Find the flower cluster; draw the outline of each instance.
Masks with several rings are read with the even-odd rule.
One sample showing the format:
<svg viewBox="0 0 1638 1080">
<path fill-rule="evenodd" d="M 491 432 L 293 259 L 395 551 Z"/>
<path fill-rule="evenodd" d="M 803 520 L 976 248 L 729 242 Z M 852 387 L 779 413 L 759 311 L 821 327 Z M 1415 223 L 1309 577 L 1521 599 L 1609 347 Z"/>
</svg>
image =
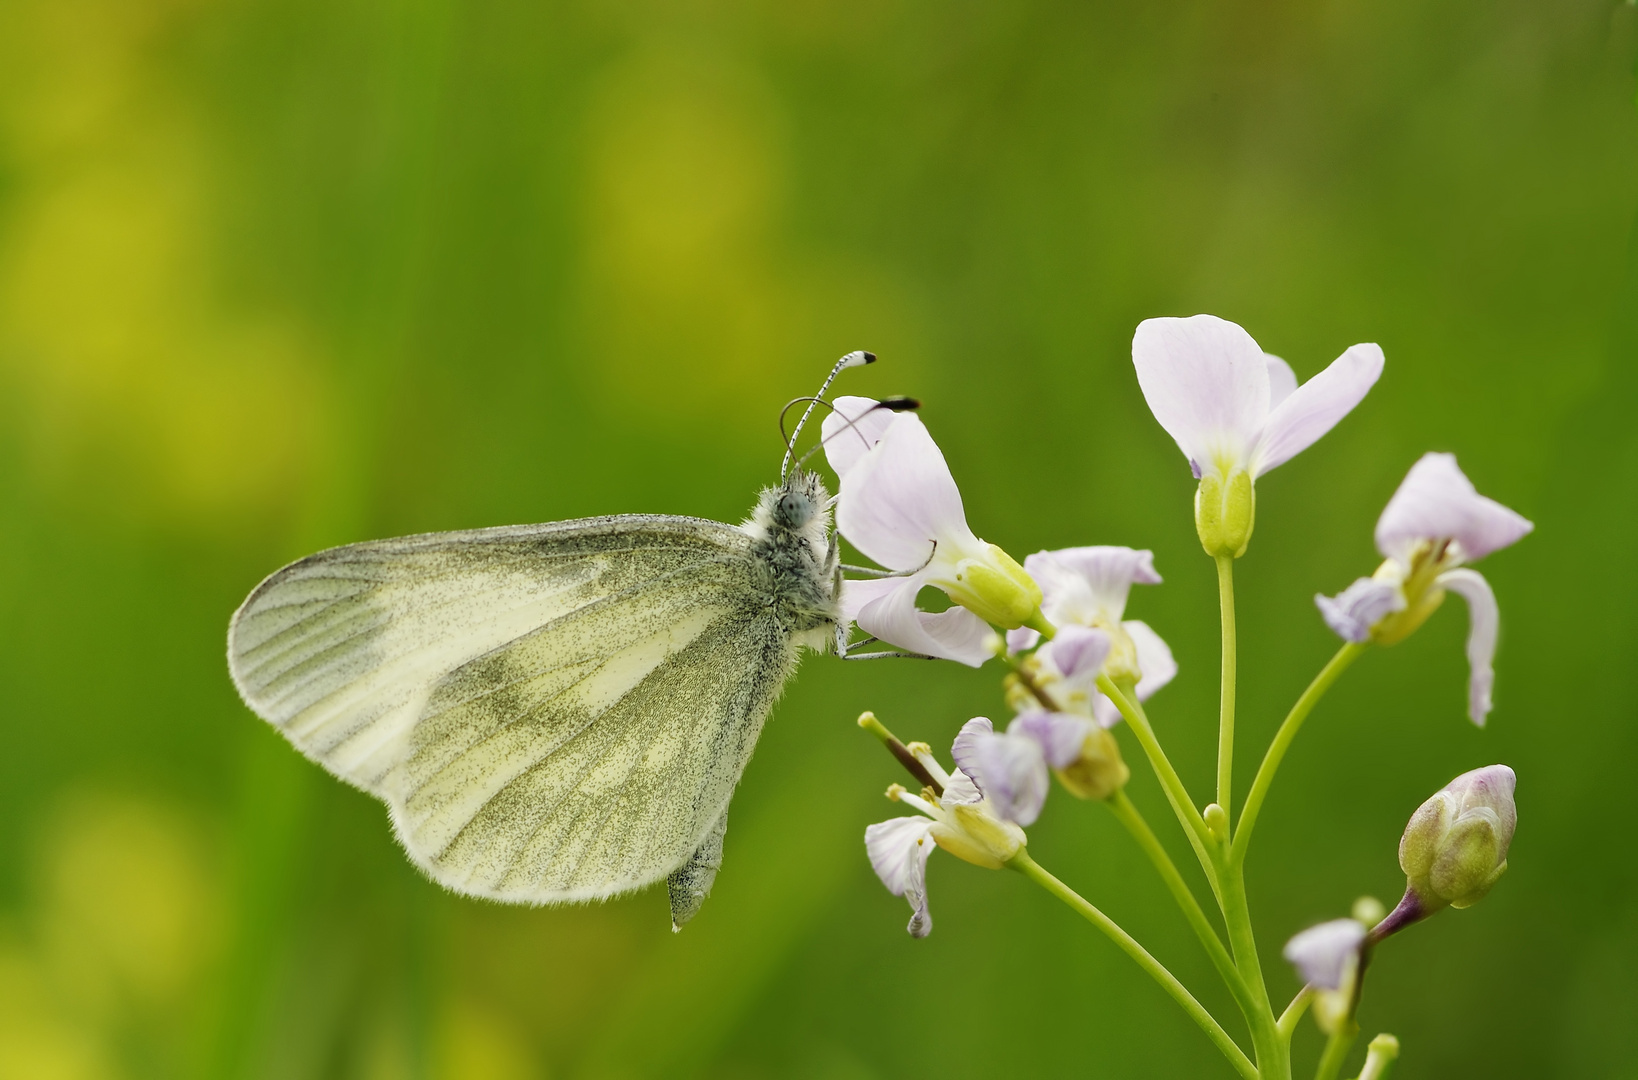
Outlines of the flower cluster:
<svg viewBox="0 0 1638 1080">
<path fill-rule="evenodd" d="M 1107 544 L 1038 551 L 1019 561 L 972 531 L 951 469 L 919 416 L 863 397 L 838 397 L 823 425 L 824 452 L 840 480 L 835 522 L 844 539 L 882 568 L 847 578 L 840 603 L 849 626 L 909 654 L 979 666 L 999 659 L 1010 717 L 1002 727 L 984 715 L 967 720 L 951 744 L 948 771 L 925 743 L 900 743 L 869 713 L 859 721 L 883 740 L 921 785 L 917 794 L 895 783 L 888 797 L 918 812 L 867 827 L 869 861 L 889 892 L 909 900 L 911 936 L 931 932 L 925 868 L 935 845 L 979 867 L 1018 869 L 1067 901 L 1152 972 L 1244 1075 L 1289 1075 L 1290 1026 L 1311 1000 L 1329 1043 L 1322 1068 L 1338 1068 L 1357 1026 L 1351 1023 L 1372 949 L 1393 933 L 1446 907 L 1463 908 L 1482 898 L 1502 873 L 1515 824 L 1513 770 L 1499 765 L 1464 774 L 1418 809 L 1399 846 L 1407 893 L 1392 914 L 1366 899 L 1349 918 L 1324 923 L 1291 937 L 1285 951 L 1307 987 L 1278 1020 L 1252 988 L 1264 985 L 1254 949 L 1231 956 L 1124 790 L 1130 774 L 1116 737 L 1124 718 L 1148 759 L 1213 888 L 1233 940 L 1250 936 L 1240 880 L 1252 826 L 1284 753 L 1317 701 L 1367 645 L 1393 645 L 1415 631 L 1451 592 L 1469 604 L 1469 717 L 1481 726 L 1491 711 L 1499 609 L 1493 591 L 1470 564 L 1520 540 L 1532 523 L 1476 491 L 1450 454 L 1430 453 L 1417 461 L 1383 510 L 1374 533 L 1383 564 L 1334 596 L 1315 597 L 1323 622 L 1345 642 L 1281 725 L 1236 821 L 1232 815 L 1234 656 L 1232 570 L 1254 533 L 1257 480 L 1321 438 L 1361 402 L 1384 370 L 1383 352 L 1375 344 L 1355 344 L 1306 384 L 1234 323 L 1203 315 L 1147 320 L 1136 329 L 1132 352 L 1137 379 L 1151 412 L 1183 452 L 1195 480 L 1194 521 L 1203 550 L 1217 562 L 1225 621 L 1217 800 L 1202 808 L 1192 800 L 1147 719 L 1145 703 L 1179 674 L 1166 641 L 1144 621 L 1125 617 L 1133 586 L 1162 584 L 1151 551 Z M 1042 813 L 1055 779 L 1072 796 L 1108 805 L 1153 860 L 1247 1018 L 1257 1058 L 1255 1064 L 1158 962 L 1094 907 L 1030 859 L 1026 831 Z M 1371 1043 L 1372 1060 L 1385 1069 L 1398 1047 L 1390 1035 Z M 949 604 L 924 606 L 928 590 L 942 592 Z"/>
</svg>

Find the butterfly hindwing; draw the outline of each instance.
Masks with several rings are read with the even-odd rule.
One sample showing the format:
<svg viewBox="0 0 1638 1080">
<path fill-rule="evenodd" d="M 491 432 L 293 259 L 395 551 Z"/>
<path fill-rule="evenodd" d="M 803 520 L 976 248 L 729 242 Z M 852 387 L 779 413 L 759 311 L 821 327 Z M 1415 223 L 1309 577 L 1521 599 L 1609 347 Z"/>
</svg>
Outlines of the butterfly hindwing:
<svg viewBox="0 0 1638 1080">
<path fill-rule="evenodd" d="M 460 891 L 515 901 L 546 902 L 607 896 L 657 880 L 683 864 L 716 829 L 770 707 L 795 663 L 796 646 L 767 609 L 744 532 L 701 519 L 628 516 L 414 537 L 334 549 L 293 564 L 264 581 L 236 615 L 230 634 L 230 665 L 245 700 L 330 771 L 386 799 L 405 848 L 436 879 Z"/>
</svg>

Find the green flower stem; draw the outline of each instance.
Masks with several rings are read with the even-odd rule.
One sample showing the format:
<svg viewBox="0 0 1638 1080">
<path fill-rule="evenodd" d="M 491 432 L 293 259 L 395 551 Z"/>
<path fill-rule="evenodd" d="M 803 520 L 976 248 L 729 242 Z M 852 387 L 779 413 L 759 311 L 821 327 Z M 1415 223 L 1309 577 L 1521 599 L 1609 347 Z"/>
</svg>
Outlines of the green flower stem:
<svg viewBox="0 0 1638 1080">
<path fill-rule="evenodd" d="M 1315 1074 L 1315 1080 L 1336 1080 L 1340 1073 L 1341 1068 L 1358 1034 L 1358 1025 L 1350 1018 L 1341 1018 L 1329 1038 Z"/>
<path fill-rule="evenodd" d="M 1264 1080 L 1290 1080 L 1289 1049 L 1281 1038 L 1272 1011 L 1262 973 L 1241 870 L 1225 864 L 1221 869 L 1221 897 L 1223 913 L 1236 965 L 1249 990 L 1255 1006 L 1248 1017 L 1260 1076 Z"/>
<path fill-rule="evenodd" d="M 1144 712 L 1134 693 L 1130 696 L 1107 676 L 1099 674 L 1096 685 L 1117 706 L 1142 746 L 1177 816 L 1188 834 L 1215 889 L 1216 885 L 1215 861 L 1208 853 L 1215 841 L 1211 839 L 1201 815 L 1156 738 Z"/>
<path fill-rule="evenodd" d="M 1234 833 L 1229 859 L 1230 866 L 1237 868 L 1243 864 L 1258 813 L 1286 752 L 1312 709 L 1335 681 L 1366 649 L 1366 644 L 1347 643 L 1342 646 L 1304 691 L 1290 711 L 1277 732 L 1258 770 Z"/>
<path fill-rule="evenodd" d="M 1106 800 L 1106 804 L 1126 828 L 1151 860 L 1221 975 L 1242 1011 L 1249 1020 L 1256 1006 L 1250 992 L 1221 940 L 1207 918 L 1199 903 L 1168 854 L 1128 796 L 1122 789 Z"/>
<path fill-rule="evenodd" d="M 1293 999 L 1278 1019 L 1276 1027 L 1281 1038 L 1288 1046 L 1296 1026 L 1314 999 L 1314 989 L 1306 984 Z"/>
<path fill-rule="evenodd" d="M 1213 1017 L 1163 965 L 1104 913 L 1032 860 L 1024 850 L 1020 850 L 1007 864 L 1025 875 L 1084 917 L 1107 936 L 1163 987 L 1201 1028 L 1245 1080 L 1259 1080 L 1258 1070 Z"/>
<path fill-rule="evenodd" d="M 1237 662 L 1237 649 L 1233 576 L 1233 555 L 1219 553 L 1215 556 L 1220 594 L 1221 650 L 1220 715 L 1217 775 L 1217 802 L 1227 814 L 1231 814 Z"/>
<path fill-rule="evenodd" d="M 1397 1038 L 1390 1034 L 1383 1033 L 1376 1036 L 1368 1045 L 1368 1055 L 1365 1065 L 1356 1080 L 1388 1080 L 1400 1048 Z"/>
</svg>

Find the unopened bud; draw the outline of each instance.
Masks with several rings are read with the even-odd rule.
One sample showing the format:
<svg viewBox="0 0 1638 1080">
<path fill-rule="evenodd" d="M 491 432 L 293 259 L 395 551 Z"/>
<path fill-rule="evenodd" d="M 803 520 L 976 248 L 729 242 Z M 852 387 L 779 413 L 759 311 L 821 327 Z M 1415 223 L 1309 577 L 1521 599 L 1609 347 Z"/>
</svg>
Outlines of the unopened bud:
<svg viewBox="0 0 1638 1080">
<path fill-rule="evenodd" d="M 987 544 L 984 557 L 963 559 L 957 563 L 953 581 L 940 583 L 952 600 L 971 611 L 990 624 L 1006 629 L 1015 629 L 1031 621 L 1037 614 L 1042 598 L 1041 589 L 1025 570 L 1002 549 L 995 544 Z"/>
<path fill-rule="evenodd" d="M 1229 821 L 1228 814 L 1220 804 L 1213 802 L 1205 807 L 1202 814 L 1203 820 L 1209 834 L 1220 844 L 1227 844 L 1229 840 Z"/>
<path fill-rule="evenodd" d="M 1055 770 L 1055 774 L 1064 788 L 1077 797 L 1090 800 L 1107 799 L 1122 789 L 1129 780 L 1130 770 L 1122 758 L 1117 741 L 1108 730 L 1094 725 L 1083 740 L 1079 758 L 1063 768 Z"/>
<path fill-rule="evenodd" d="M 1235 467 L 1225 478 L 1214 471 L 1206 471 L 1200 480 L 1195 501 L 1197 531 L 1204 549 L 1209 556 L 1227 555 L 1237 558 L 1245 552 L 1254 526 L 1255 494 L 1251 475 L 1242 468 Z"/>
<path fill-rule="evenodd" d="M 1505 765 L 1494 765 L 1462 774 L 1421 806 L 1409 821 L 1400 845 L 1400 864 L 1407 876 L 1408 891 L 1419 901 L 1424 915 L 1446 905 L 1463 909 L 1482 898 L 1506 869 L 1506 858 L 1516 824 L 1515 773 Z"/>
</svg>

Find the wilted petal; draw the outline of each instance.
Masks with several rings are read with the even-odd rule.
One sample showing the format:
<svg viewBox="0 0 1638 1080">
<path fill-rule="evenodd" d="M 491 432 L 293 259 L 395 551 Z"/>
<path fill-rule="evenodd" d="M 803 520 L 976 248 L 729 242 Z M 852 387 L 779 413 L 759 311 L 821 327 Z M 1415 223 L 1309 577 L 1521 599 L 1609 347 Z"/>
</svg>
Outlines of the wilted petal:
<svg viewBox="0 0 1638 1080">
<path fill-rule="evenodd" d="M 919 570 L 935 553 L 947 559 L 960 557 L 961 552 L 985 551 L 966 524 L 960 495 L 943 456 L 918 417 L 908 413 L 895 414 L 875 447 L 849 466 L 841 481 L 837 507 L 837 528 L 860 551 L 883 566 L 898 570 Z"/>
<path fill-rule="evenodd" d="M 1516 542 L 1534 528 L 1532 523 L 1503 505 L 1479 494 L 1458 466 L 1454 454 L 1429 452 L 1415 463 L 1390 500 L 1378 522 L 1375 535 L 1377 547 L 1384 555 L 1408 562 L 1408 551 L 1422 540 L 1453 540 L 1459 545 L 1459 556 L 1465 561 L 1475 561 L 1496 550 Z"/>
<path fill-rule="evenodd" d="M 854 620 L 861 629 L 883 641 L 912 652 L 953 660 L 975 667 L 982 665 L 991 655 L 986 643 L 990 630 L 987 624 L 964 608 L 954 607 L 938 613 L 927 613 L 916 608 L 915 601 L 923 582 L 918 575 L 904 578 L 881 579 L 893 583 L 893 588 L 878 589 L 879 582 L 850 583 L 844 590 L 844 603 L 850 591 L 861 593 L 879 592 L 857 611 Z"/>
<path fill-rule="evenodd" d="M 1269 406 L 1271 411 L 1275 409 L 1297 388 L 1298 382 L 1294 372 L 1288 363 L 1281 358 L 1272 354 L 1265 353 L 1264 357 L 1268 375 L 1270 388 Z"/>
<path fill-rule="evenodd" d="M 977 788 L 1001 817 L 1027 827 L 1038 818 L 1048 791 L 1049 779 L 1044 749 L 1033 737 L 1019 733 L 996 733 L 987 718 L 976 718 L 964 726 L 952 745 L 952 755 L 961 772 L 970 777 Z"/>
<path fill-rule="evenodd" d="M 1360 578 L 1335 597 L 1316 595 L 1315 602 L 1328 626 L 1346 641 L 1359 644 L 1369 640 L 1372 629 L 1382 618 L 1407 606 L 1401 589 L 1397 584 L 1372 578 Z"/>
<path fill-rule="evenodd" d="M 1460 595 L 1467 601 L 1470 615 L 1470 627 L 1465 649 L 1470 666 L 1469 713 L 1473 723 L 1482 727 L 1492 706 L 1493 664 L 1499 629 L 1499 609 L 1492 590 L 1485 579 L 1476 571 L 1464 568 L 1445 572 L 1435 579 L 1435 586 Z"/>
<path fill-rule="evenodd" d="M 838 477 L 844 476 L 859 459 L 880 440 L 896 414 L 889 409 L 881 408 L 875 399 L 855 396 L 845 396 L 834 399 L 832 413 L 825 418 L 821 426 L 826 458 Z"/>
<path fill-rule="evenodd" d="M 1133 341 L 1133 358 L 1140 386 L 1151 411 L 1190 461 L 1196 472 L 1237 464 L 1248 465 L 1253 442 L 1269 413 L 1270 389 L 1267 361 L 1254 339 L 1239 325 L 1208 315 L 1144 320 L 1138 327 Z"/>
<path fill-rule="evenodd" d="M 1047 764 L 1055 768 L 1064 768 L 1079 758 L 1087 735 L 1094 729 L 1092 723 L 1084 718 L 1070 714 L 1038 710 L 1021 714 L 1008 725 L 1008 736 L 1031 739 L 1040 746 Z"/>
<path fill-rule="evenodd" d="M 1270 414 L 1254 454 L 1253 476 L 1259 476 L 1283 463 L 1317 441 L 1356 406 L 1379 378 L 1385 361 L 1381 350 L 1376 344 L 1358 344 L 1351 347 L 1325 369 L 1289 394 Z"/>
<path fill-rule="evenodd" d="M 933 821 L 918 816 L 897 818 L 868 826 L 865 835 L 867 852 L 877 875 L 892 894 L 907 897 L 913 912 L 907 930 L 915 938 L 925 937 L 932 930 L 926 894 L 926 863 L 935 845 L 929 834 Z"/>
<path fill-rule="evenodd" d="M 1043 589 L 1043 613 L 1059 625 L 1070 623 L 1090 624 L 1101 619 L 1112 624 L 1120 622 L 1132 584 L 1160 584 L 1162 579 L 1154 569 L 1152 551 L 1119 546 L 1097 545 L 1038 552 L 1025 558 L 1025 568 Z"/>
<path fill-rule="evenodd" d="M 1338 919 L 1312 927 L 1294 936 L 1285 947 L 1283 956 L 1297 968 L 1301 977 L 1316 989 L 1336 990 L 1341 988 L 1345 977 L 1350 974 L 1366 936 L 1365 926 L 1353 919 Z"/>
</svg>

